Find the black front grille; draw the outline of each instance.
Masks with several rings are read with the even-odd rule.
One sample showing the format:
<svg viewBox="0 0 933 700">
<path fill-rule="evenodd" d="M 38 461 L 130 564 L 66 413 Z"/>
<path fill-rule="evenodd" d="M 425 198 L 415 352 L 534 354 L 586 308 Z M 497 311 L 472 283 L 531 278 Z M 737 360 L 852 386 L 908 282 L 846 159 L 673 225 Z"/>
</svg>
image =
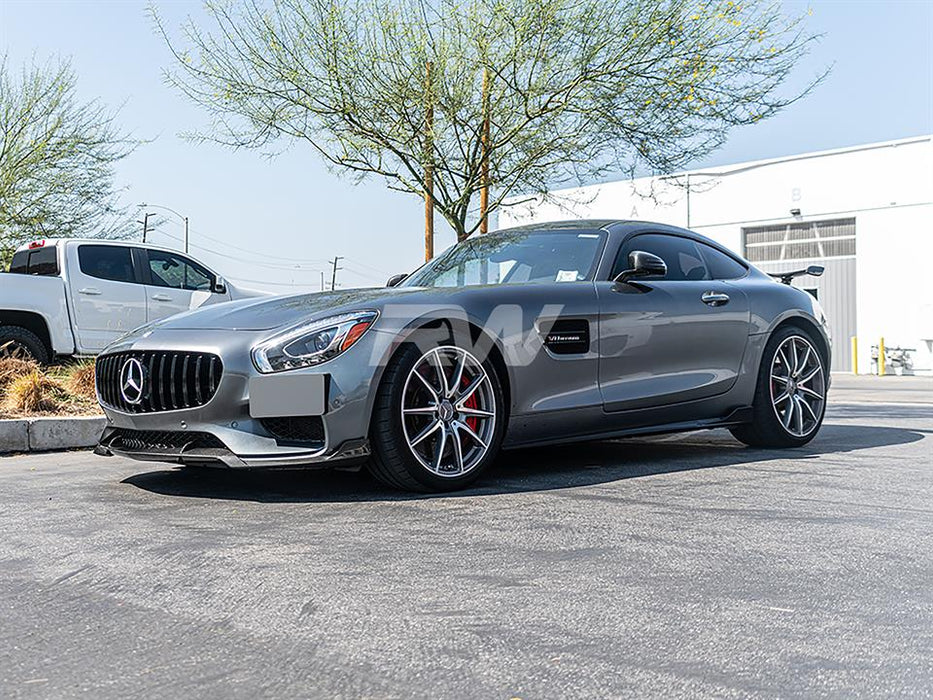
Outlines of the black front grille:
<svg viewBox="0 0 933 700">
<path fill-rule="evenodd" d="M 221 379 L 223 368 L 221 359 L 214 354 L 193 352 L 149 351 L 132 351 L 112 354 L 98 357 L 96 364 L 96 381 L 101 402 L 106 406 L 128 413 L 146 413 L 198 407 L 204 405 L 214 396 Z M 121 385 L 121 373 L 126 363 L 132 359 L 138 360 L 143 370 L 141 393 L 137 403 L 135 390 L 129 389 L 129 401 Z"/>
<path fill-rule="evenodd" d="M 284 417 L 264 418 L 259 420 L 264 428 L 278 440 L 283 442 L 316 443 L 324 441 L 324 430 L 322 418 L 318 416 L 309 416 L 305 417 Z"/>
<path fill-rule="evenodd" d="M 193 451 L 208 449 L 225 449 L 225 445 L 215 436 L 209 433 L 178 431 L 141 431 L 126 429 L 115 429 L 108 437 L 109 445 L 117 449 L 122 449 L 133 452 L 170 452 Z"/>
</svg>

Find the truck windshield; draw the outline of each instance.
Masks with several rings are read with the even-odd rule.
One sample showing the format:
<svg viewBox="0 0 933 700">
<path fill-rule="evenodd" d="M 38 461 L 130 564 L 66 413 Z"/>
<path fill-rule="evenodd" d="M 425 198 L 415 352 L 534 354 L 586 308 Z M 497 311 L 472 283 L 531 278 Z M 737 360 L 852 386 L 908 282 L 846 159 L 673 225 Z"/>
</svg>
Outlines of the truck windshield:
<svg viewBox="0 0 933 700">
<path fill-rule="evenodd" d="M 19 251 L 12 257 L 9 273 L 54 276 L 59 274 L 56 246 L 49 246 L 40 248 Z"/>
<path fill-rule="evenodd" d="M 519 230 L 472 237 L 455 246 L 414 273 L 399 286 L 408 287 L 447 287 L 477 285 L 532 283 L 564 283 L 591 280 L 604 240 L 604 234 L 600 232 L 562 231 L 537 231 Z"/>
</svg>

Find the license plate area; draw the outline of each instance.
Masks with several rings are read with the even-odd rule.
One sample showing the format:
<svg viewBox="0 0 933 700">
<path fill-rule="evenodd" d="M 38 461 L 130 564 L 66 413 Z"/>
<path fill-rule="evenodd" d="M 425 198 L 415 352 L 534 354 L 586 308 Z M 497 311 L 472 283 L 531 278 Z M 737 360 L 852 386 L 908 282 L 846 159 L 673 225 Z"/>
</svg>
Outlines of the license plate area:
<svg viewBox="0 0 933 700">
<path fill-rule="evenodd" d="M 309 416 L 324 415 L 326 407 L 326 375 L 320 374 L 286 374 L 255 377 L 249 379 L 249 412 L 251 417 L 259 418 Z"/>
</svg>

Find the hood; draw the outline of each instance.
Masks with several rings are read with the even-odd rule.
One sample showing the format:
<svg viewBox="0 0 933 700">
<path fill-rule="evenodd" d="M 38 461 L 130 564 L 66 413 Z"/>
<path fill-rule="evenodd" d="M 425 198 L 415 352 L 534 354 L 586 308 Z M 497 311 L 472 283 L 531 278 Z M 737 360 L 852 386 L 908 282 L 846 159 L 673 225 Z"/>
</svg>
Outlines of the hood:
<svg viewBox="0 0 933 700">
<path fill-rule="evenodd" d="M 251 298 L 207 306 L 171 317 L 150 327 L 168 330 L 207 330 L 260 331 L 277 329 L 324 316 L 372 306 L 379 307 L 385 303 L 417 290 L 405 289 L 367 288 L 313 293 L 300 295 Z"/>
</svg>

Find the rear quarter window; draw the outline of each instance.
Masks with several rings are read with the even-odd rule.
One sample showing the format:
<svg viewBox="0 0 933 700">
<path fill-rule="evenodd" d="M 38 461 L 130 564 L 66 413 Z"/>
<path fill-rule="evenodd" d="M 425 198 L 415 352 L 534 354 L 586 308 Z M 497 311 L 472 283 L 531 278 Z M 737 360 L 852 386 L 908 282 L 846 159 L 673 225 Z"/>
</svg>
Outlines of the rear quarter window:
<svg viewBox="0 0 933 700">
<path fill-rule="evenodd" d="M 737 279 L 745 276 L 747 272 L 747 268 L 742 264 L 731 257 L 705 244 L 698 243 L 698 246 L 705 260 L 712 279 L 722 280 Z"/>
<path fill-rule="evenodd" d="M 9 271 L 12 273 L 51 276 L 59 275 L 59 269 L 57 255 L 57 250 L 55 246 L 20 251 L 14 254 Z"/>
<path fill-rule="evenodd" d="M 13 256 L 9 270 L 10 273 L 23 274 L 27 274 L 28 264 L 28 257 L 29 251 L 19 251 Z"/>
</svg>

